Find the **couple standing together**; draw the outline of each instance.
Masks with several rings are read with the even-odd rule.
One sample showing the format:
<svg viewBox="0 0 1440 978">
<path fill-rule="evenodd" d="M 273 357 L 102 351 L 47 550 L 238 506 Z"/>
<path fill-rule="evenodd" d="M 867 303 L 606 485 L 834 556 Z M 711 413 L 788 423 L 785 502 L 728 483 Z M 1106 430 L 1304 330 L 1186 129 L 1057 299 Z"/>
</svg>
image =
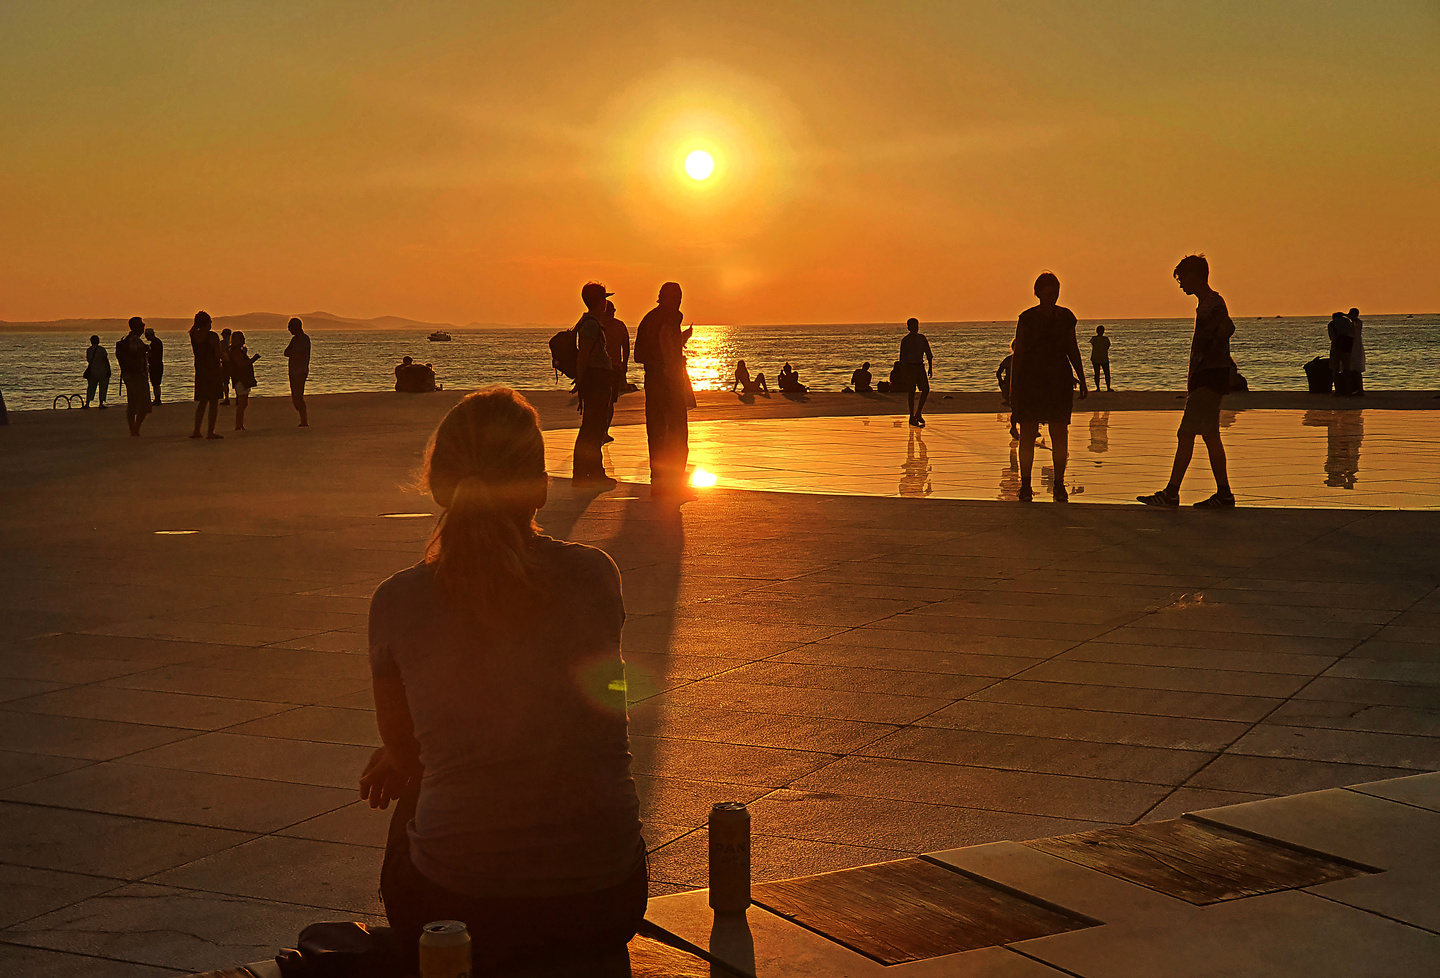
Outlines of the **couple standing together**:
<svg viewBox="0 0 1440 978">
<path fill-rule="evenodd" d="M 686 472 L 688 461 L 688 410 L 695 402 L 685 365 L 684 347 L 694 329 L 680 330 L 682 291 L 678 283 L 666 282 L 659 290 L 656 307 L 645 315 L 636 330 L 633 352 L 634 360 L 645 368 L 645 411 L 651 473 L 651 492 L 655 495 L 686 495 Z M 575 327 L 577 347 L 576 385 L 582 422 L 575 442 L 573 480 L 576 485 L 611 488 L 618 483 L 605 473 L 601 451 L 625 377 L 631 343 L 624 323 L 615 318 L 611 295 L 600 282 L 585 284 L 580 295 L 587 309 Z"/>
<path fill-rule="evenodd" d="M 1033 500 L 1031 480 L 1039 424 L 1049 425 L 1054 469 L 1053 490 L 1056 502 L 1069 498 L 1064 480 L 1068 453 L 1068 428 L 1071 418 L 1074 386 L 1078 383 L 1080 400 L 1089 394 L 1075 334 L 1077 320 L 1073 312 L 1058 304 L 1061 283 L 1053 273 L 1043 272 L 1033 286 L 1039 304 L 1022 313 L 1017 324 L 1011 378 L 1012 421 L 1019 425 L 1020 501 Z M 1228 342 L 1236 330 L 1222 297 L 1208 284 L 1209 267 L 1204 255 L 1190 255 L 1178 264 L 1172 273 L 1183 292 L 1196 298 L 1197 308 L 1187 372 L 1187 397 L 1177 436 L 1177 447 L 1170 480 L 1162 490 L 1136 499 L 1149 506 L 1178 507 L 1180 487 L 1193 455 L 1195 438 L 1204 440 L 1218 491 L 1196 506 L 1232 508 L 1236 503 L 1228 480 L 1227 461 L 1220 435 L 1219 415 L 1223 396 L 1228 390 L 1235 367 Z"/>
</svg>

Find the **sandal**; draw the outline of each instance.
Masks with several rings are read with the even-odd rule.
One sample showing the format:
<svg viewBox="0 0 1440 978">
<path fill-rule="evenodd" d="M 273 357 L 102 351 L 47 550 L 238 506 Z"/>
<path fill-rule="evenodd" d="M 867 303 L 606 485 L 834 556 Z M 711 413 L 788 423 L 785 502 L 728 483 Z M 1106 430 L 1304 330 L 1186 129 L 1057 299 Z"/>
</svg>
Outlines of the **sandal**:
<svg viewBox="0 0 1440 978">
<path fill-rule="evenodd" d="M 1065 503 L 1069 501 L 1069 495 L 1067 489 L 1062 485 L 1057 485 L 1053 491 L 1053 498 L 1056 503 Z"/>
<path fill-rule="evenodd" d="M 1028 502 L 1033 501 L 1034 496 L 1033 489 L 1029 486 L 1022 486 L 1017 493 L 1017 500 L 1021 502 Z"/>
<path fill-rule="evenodd" d="M 1178 493 L 1172 495 L 1164 489 L 1146 496 L 1137 496 L 1137 501 L 1149 506 L 1172 508 L 1177 508 L 1179 504 Z"/>
</svg>

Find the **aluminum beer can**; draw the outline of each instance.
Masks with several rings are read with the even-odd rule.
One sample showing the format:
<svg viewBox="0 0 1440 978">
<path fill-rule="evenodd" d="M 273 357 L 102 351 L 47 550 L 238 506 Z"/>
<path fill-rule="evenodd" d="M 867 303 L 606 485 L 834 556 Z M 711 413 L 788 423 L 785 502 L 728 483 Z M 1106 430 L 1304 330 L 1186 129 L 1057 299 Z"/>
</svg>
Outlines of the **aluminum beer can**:
<svg viewBox="0 0 1440 978">
<path fill-rule="evenodd" d="M 471 939 L 466 926 L 462 921 L 441 920 L 425 924 L 419 940 L 419 962 L 420 978 L 469 978 L 471 971 Z"/>
<path fill-rule="evenodd" d="M 744 802 L 720 802 L 713 804 L 709 819 L 709 904 L 714 910 L 722 912 L 744 912 L 751 903 L 750 886 L 751 880 L 750 853 L 750 816 Z"/>
</svg>

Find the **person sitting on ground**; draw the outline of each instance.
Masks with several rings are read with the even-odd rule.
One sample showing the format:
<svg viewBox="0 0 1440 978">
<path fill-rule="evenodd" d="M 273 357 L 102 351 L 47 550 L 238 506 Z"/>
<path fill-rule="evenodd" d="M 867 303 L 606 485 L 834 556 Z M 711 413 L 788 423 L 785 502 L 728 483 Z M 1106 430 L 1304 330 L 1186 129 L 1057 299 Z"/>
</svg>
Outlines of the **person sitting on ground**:
<svg viewBox="0 0 1440 978">
<path fill-rule="evenodd" d="M 798 371 L 793 368 L 790 363 L 786 361 L 776 380 L 780 391 L 788 393 L 808 393 L 808 387 L 800 383 Z"/>
<path fill-rule="evenodd" d="M 758 393 L 770 394 L 765 376 L 762 372 L 752 379 L 751 375 L 745 361 L 741 360 L 737 363 L 730 391 L 735 392 L 738 388 L 741 395 L 753 395 Z"/>
<path fill-rule="evenodd" d="M 429 364 L 424 365 L 416 364 L 411 356 L 405 356 L 395 370 L 396 383 L 394 388 L 397 392 L 418 393 L 428 393 L 437 389 L 433 369 Z"/>
<path fill-rule="evenodd" d="M 1009 346 L 1009 351 L 999 364 L 995 375 L 1003 403 L 1009 406 L 1011 399 L 1011 378 L 1013 359 L 1014 341 L 1012 340 Z"/>
<path fill-rule="evenodd" d="M 436 391 L 443 389 L 437 382 L 436 375 L 432 364 L 428 362 L 423 365 L 423 370 L 424 374 L 423 378 L 427 392 Z"/>
<path fill-rule="evenodd" d="M 852 373 L 851 384 L 855 393 L 869 393 L 873 392 L 872 382 L 873 378 L 870 369 L 870 362 L 863 362 L 861 367 Z"/>
<path fill-rule="evenodd" d="M 413 366 L 413 358 L 407 355 L 402 357 L 402 361 L 394 368 L 395 382 L 395 391 L 399 392 L 406 391 L 409 386 L 409 379 Z"/>
<path fill-rule="evenodd" d="M 648 877 L 636 789 L 630 769 L 621 632 L 625 616 L 619 570 L 603 550 L 542 536 L 533 520 L 548 498 L 545 450 L 537 412 L 513 389 L 493 388 L 466 395 L 439 423 L 426 452 L 423 482 L 443 510 L 424 561 L 387 579 L 376 591 L 369 610 L 370 657 L 377 724 L 382 738 L 360 781 L 361 796 L 377 809 L 398 798 L 380 877 L 381 900 L 412 975 L 422 926 L 439 918 L 463 921 L 471 931 L 475 975 L 551 963 L 555 958 L 621 954 L 645 917 Z"/>
</svg>

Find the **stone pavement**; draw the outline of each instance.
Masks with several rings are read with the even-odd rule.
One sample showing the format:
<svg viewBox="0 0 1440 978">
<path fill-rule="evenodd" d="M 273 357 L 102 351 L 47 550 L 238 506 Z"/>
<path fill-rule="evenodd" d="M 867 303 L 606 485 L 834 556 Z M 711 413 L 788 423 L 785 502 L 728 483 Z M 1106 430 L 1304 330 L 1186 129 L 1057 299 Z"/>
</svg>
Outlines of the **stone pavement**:
<svg viewBox="0 0 1440 978">
<path fill-rule="evenodd" d="M 656 504 L 635 488 L 578 497 L 559 479 L 542 521 L 553 534 L 606 547 L 625 573 L 633 746 L 657 895 L 705 884 L 705 815 L 715 799 L 751 803 L 757 880 L 791 877 L 956 847 L 1044 837 L 1439 768 L 1440 522 L 1432 513 L 1286 509 L 1159 513 L 1132 506 L 1024 506 L 979 502 L 717 491 L 681 508 Z M 162 408 L 139 441 L 124 438 L 121 414 L 27 419 L 0 432 L 0 878 L 0 971 L 41 975 L 159 975 L 265 958 L 315 919 L 372 919 L 384 819 L 355 800 L 354 779 L 375 740 L 364 654 L 366 599 L 378 580 L 418 559 L 428 521 L 381 515 L 433 512 L 428 500 L 404 489 L 443 400 L 387 415 L 317 398 L 315 429 L 264 428 L 271 401 L 253 433 L 214 444 L 184 440 L 189 405 Z M 574 413 L 546 404 L 547 424 L 574 425 Z"/>
<path fill-rule="evenodd" d="M 1432 975 L 1440 971 L 1440 903 L 1435 894 L 1440 818 L 1440 775 L 1429 774 L 1217 808 L 1168 822 L 1021 844 L 998 842 L 755 888 L 755 904 L 744 914 L 714 914 L 703 891 L 652 899 L 647 917 L 667 938 L 723 963 L 742 975 L 775 978 L 1061 978 L 1201 978 L 1205 976 L 1365 978 Z"/>
</svg>

